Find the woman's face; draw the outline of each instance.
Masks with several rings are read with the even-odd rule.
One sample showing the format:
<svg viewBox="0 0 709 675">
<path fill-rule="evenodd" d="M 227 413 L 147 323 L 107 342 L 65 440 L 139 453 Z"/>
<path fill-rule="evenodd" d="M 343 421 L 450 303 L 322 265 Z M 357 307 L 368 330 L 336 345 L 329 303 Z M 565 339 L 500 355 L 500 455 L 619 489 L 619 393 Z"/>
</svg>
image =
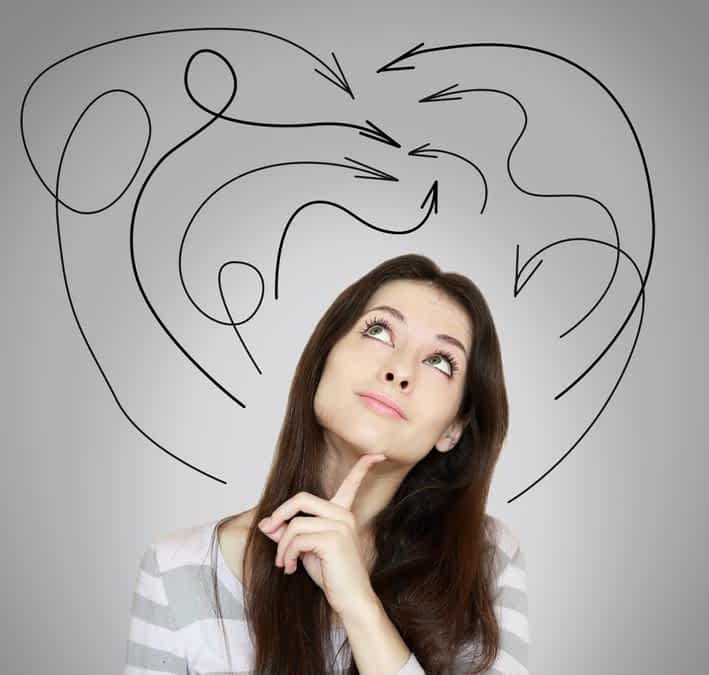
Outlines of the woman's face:
<svg viewBox="0 0 709 675">
<path fill-rule="evenodd" d="M 383 452 L 389 459 L 414 465 L 435 446 L 441 451 L 447 451 L 459 438 L 463 426 L 455 418 L 464 392 L 465 376 L 472 343 L 472 327 L 466 312 L 440 291 L 425 282 L 408 280 L 395 280 L 383 284 L 373 295 L 351 330 L 336 343 L 328 356 L 315 396 L 314 410 L 328 443 L 340 451 L 357 455 Z M 384 415 L 369 407 L 358 392 L 379 392 L 393 399 L 403 409 L 406 419 Z M 460 341 L 462 348 L 450 341 L 438 338 L 436 334 L 445 334 Z M 450 354 L 456 362 L 455 366 L 440 352 Z M 372 307 L 391 306 L 395 313 Z M 397 310 L 403 318 L 395 316 Z"/>
</svg>

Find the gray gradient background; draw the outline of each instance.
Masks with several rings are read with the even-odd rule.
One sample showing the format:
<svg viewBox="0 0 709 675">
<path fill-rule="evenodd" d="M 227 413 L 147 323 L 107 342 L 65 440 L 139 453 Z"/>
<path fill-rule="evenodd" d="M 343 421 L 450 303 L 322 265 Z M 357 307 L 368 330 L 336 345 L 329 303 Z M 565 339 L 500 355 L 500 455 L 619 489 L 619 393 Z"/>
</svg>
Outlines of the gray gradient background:
<svg viewBox="0 0 709 675">
<path fill-rule="evenodd" d="M 319 316 L 342 288 L 383 259 L 413 250 L 474 278 L 490 302 L 502 343 L 511 408 L 511 429 L 496 473 L 489 509 L 517 532 L 527 552 L 532 673 L 557 674 L 696 673 L 704 670 L 706 623 L 706 439 L 700 432 L 706 404 L 706 209 L 706 8 L 699 3 L 497 3 L 449 2 L 415 9 L 408 3 L 206 3 L 169 3 L 5 2 L 0 43 L 3 64 L 4 342 L 4 439 L 3 672 L 68 674 L 122 672 L 131 596 L 141 552 L 161 534 L 253 506 L 268 469 L 295 363 Z M 138 226 L 138 263 L 151 298 L 171 330 L 201 363 L 248 406 L 245 411 L 227 400 L 179 354 L 144 306 L 129 270 L 128 218 L 136 184 L 111 215 L 77 216 L 61 209 L 63 247 L 72 298 L 87 337 L 121 403 L 137 425 L 178 455 L 229 482 L 222 486 L 167 456 L 137 431 L 120 410 L 80 335 L 64 289 L 52 200 L 32 171 L 19 140 L 19 108 L 28 83 L 47 65 L 80 48 L 137 32 L 193 26 L 236 26 L 262 29 L 295 40 L 326 60 L 334 49 L 359 99 L 354 103 L 311 72 L 309 59 L 255 40 L 232 41 L 238 63 L 262 63 L 262 80 L 247 66 L 238 64 L 244 117 L 278 121 L 371 120 L 403 143 L 400 151 L 341 129 L 263 131 L 226 126 L 192 146 L 154 183 Z M 552 473 L 518 500 L 506 502 L 548 468 L 583 432 L 607 397 L 627 357 L 640 316 L 639 306 L 613 349 L 585 381 L 556 402 L 554 398 L 609 341 L 637 293 L 637 279 L 622 260 L 613 291 L 591 319 L 564 341 L 557 338 L 595 302 L 612 272 L 613 253 L 579 246 L 557 247 L 517 299 L 512 294 L 515 243 L 526 254 L 563 235 L 610 238 L 608 222 L 589 201 L 533 198 L 516 190 L 505 173 L 505 156 L 521 126 L 521 112 L 508 102 L 482 98 L 416 107 L 415 100 L 449 85 L 499 87 L 525 97 L 530 124 L 510 163 L 517 182 L 531 192 L 581 192 L 601 199 L 615 216 L 624 245 L 644 272 L 649 249 L 650 220 L 640 163 L 618 112 L 577 72 L 541 60 L 437 56 L 384 80 L 374 70 L 423 40 L 427 46 L 476 41 L 522 43 L 562 54 L 596 74 L 620 100 L 636 129 L 649 164 L 655 201 L 657 232 L 643 325 L 634 356 L 610 403 L 586 437 Z M 180 79 L 186 58 L 196 48 L 226 43 L 177 38 L 91 58 L 49 83 L 28 117 L 31 149 L 45 180 L 53 181 L 61 141 L 90 98 L 111 85 L 145 94 L 155 126 L 148 166 L 206 118 L 187 101 Z M 399 183 L 355 180 L 344 170 L 297 170 L 257 179 L 212 204 L 186 251 L 186 276 L 201 304 L 218 314 L 215 269 L 227 259 L 244 258 L 259 266 L 267 284 L 262 309 L 241 331 L 264 375 L 258 374 L 231 332 L 203 320 L 186 301 L 177 281 L 177 245 L 187 219 L 209 188 L 257 164 L 298 159 L 341 162 L 344 154 L 398 175 Z M 67 164 L 63 196 L 95 206 L 126 173 L 143 126 L 128 112 L 121 123 L 109 113 L 89 121 Z M 367 229 L 339 210 L 318 206 L 300 213 L 286 240 L 277 302 L 272 299 L 277 236 L 290 213 L 308 199 L 334 199 L 381 227 L 404 229 L 419 221 L 419 205 L 434 177 L 440 184 L 440 213 L 410 236 L 391 236 Z M 405 152 L 427 141 L 476 159 L 487 175 L 491 194 L 485 214 L 480 215 L 481 184 L 470 169 L 454 158 L 414 159 Z M 226 280 L 234 316 L 249 315 L 260 290 L 245 270 Z M 221 79 L 208 71 L 199 83 L 203 96 L 219 96 Z"/>
</svg>

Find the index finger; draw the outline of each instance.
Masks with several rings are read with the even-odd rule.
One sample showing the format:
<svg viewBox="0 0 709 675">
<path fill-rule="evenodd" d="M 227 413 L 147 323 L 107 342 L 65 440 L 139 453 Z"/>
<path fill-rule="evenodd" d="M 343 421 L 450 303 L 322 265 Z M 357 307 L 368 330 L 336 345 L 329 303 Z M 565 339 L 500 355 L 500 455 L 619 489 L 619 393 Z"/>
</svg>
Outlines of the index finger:
<svg viewBox="0 0 709 675">
<path fill-rule="evenodd" d="M 384 454 L 379 453 L 364 455 L 358 460 L 342 482 L 336 493 L 330 501 L 347 509 L 350 510 L 356 494 L 367 472 L 372 465 L 387 458 Z"/>
</svg>

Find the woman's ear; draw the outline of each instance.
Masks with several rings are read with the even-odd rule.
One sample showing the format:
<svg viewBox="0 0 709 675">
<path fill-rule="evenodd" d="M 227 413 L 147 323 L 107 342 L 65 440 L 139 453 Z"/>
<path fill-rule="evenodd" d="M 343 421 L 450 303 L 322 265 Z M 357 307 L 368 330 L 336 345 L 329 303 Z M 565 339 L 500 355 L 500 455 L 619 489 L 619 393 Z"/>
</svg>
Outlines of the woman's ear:
<svg viewBox="0 0 709 675">
<path fill-rule="evenodd" d="M 457 443 L 465 428 L 470 421 L 470 416 L 467 415 L 451 424 L 436 443 L 435 446 L 440 452 L 446 452 L 452 449 Z"/>
</svg>

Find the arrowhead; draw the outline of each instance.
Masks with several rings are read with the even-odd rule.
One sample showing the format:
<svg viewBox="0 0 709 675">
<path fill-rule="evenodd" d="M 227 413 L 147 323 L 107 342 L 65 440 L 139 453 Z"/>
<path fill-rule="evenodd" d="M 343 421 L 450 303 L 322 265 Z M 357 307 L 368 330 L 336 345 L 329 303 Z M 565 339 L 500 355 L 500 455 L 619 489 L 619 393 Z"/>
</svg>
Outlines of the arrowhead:
<svg viewBox="0 0 709 675">
<path fill-rule="evenodd" d="M 425 148 L 430 145 L 430 141 L 409 151 L 408 155 L 412 156 L 432 158 L 436 158 L 439 156 L 435 154 L 426 154 L 424 151 Z M 429 152 L 435 152 L 432 148 Z"/>
<path fill-rule="evenodd" d="M 420 206 L 422 209 L 426 207 L 427 202 L 431 199 L 432 203 L 433 211 L 438 214 L 438 181 L 434 180 L 433 184 L 427 193 L 425 198 Z"/>
<path fill-rule="evenodd" d="M 516 247 L 515 272 L 515 276 L 513 292 L 513 297 L 517 298 L 517 296 L 522 290 L 536 272 L 540 265 L 542 264 L 543 260 L 539 261 L 522 285 L 518 287 L 518 283 L 520 278 L 519 259 L 519 244 L 517 244 Z M 525 263 L 524 267 L 528 263 Z"/>
<path fill-rule="evenodd" d="M 371 128 L 371 132 L 368 128 L 359 132 L 361 135 L 397 148 L 402 147 L 398 142 L 375 125 L 370 120 L 366 120 L 366 124 Z"/>
<path fill-rule="evenodd" d="M 461 100 L 462 96 L 452 97 L 448 94 L 457 93 L 459 92 L 449 91 L 460 85 L 456 83 L 438 91 L 431 94 L 419 100 L 420 103 L 429 102 L 444 101 L 457 100 Z"/>
<path fill-rule="evenodd" d="M 370 175 L 358 176 L 354 177 L 398 182 L 398 178 L 386 172 L 349 157 L 345 156 L 344 159 L 357 165 L 349 168 L 352 168 L 364 172 Z"/>
<path fill-rule="evenodd" d="M 339 72 L 335 72 L 330 66 L 324 65 L 330 75 L 330 77 L 316 68 L 315 71 L 323 77 L 346 93 L 354 100 L 355 98 L 346 76 L 342 70 L 334 52 L 330 53 Z"/>
<path fill-rule="evenodd" d="M 376 71 L 377 73 L 386 72 L 397 70 L 411 70 L 415 69 L 415 65 L 403 66 L 395 66 L 394 64 L 407 59 L 419 53 L 421 48 L 425 44 L 422 42 L 415 46 L 411 49 L 397 57 L 393 60 L 381 67 Z"/>
</svg>

